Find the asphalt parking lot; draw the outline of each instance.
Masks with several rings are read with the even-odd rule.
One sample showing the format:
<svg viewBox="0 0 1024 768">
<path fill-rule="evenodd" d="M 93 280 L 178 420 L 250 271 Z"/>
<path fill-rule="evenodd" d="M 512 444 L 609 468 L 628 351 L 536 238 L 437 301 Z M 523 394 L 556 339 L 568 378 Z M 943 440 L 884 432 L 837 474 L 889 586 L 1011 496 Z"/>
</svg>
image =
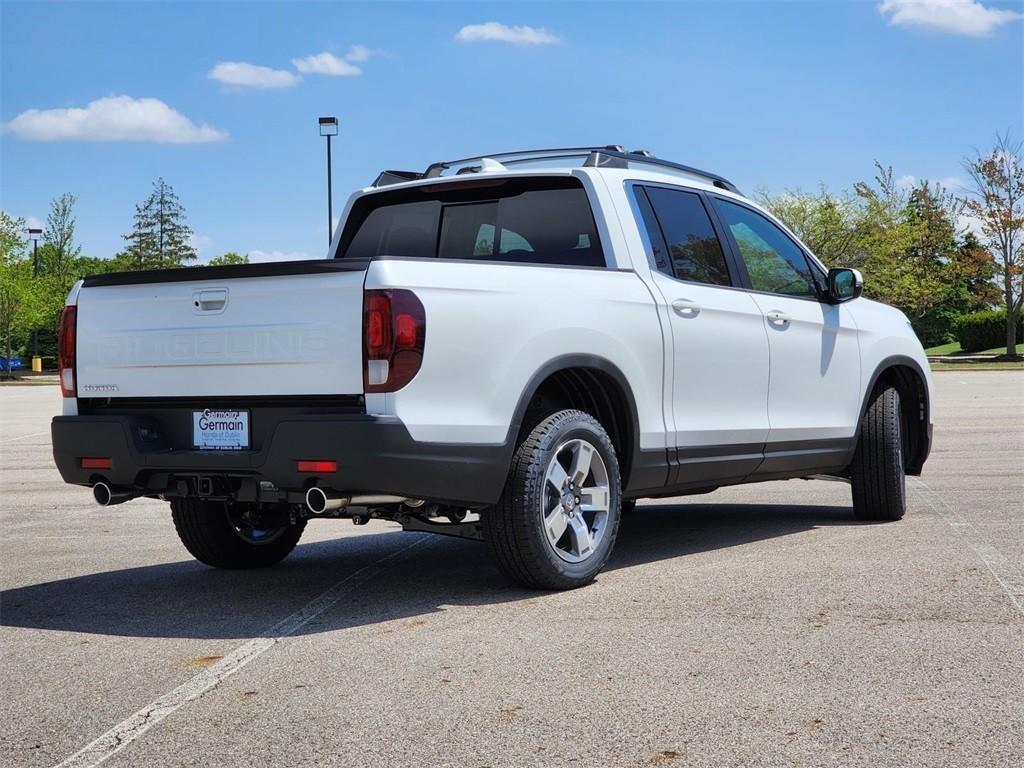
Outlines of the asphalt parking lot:
<svg viewBox="0 0 1024 768">
<path fill-rule="evenodd" d="M 511 588 L 493 569 L 481 544 L 401 532 L 392 524 L 314 521 L 294 554 L 276 569 L 251 573 L 217 572 L 191 561 L 175 536 L 166 504 L 145 500 L 100 510 L 86 490 L 64 486 L 51 463 L 48 422 L 58 403 L 56 386 L 0 388 L 2 419 L 2 694 L 0 702 L 0 763 L 6 766 L 83 765 L 130 766 L 682 766 L 707 765 L 1020 766 L 1024 750 L 1024 372 L 936 373 L 935 446 L 922 479 L 909 481 L 910 512 L 900 524 L 854 524 L 847 485 L 796 480 L 721 490 L 708 496 L 646 502 L 623 526 L 612 566 L 590 588 L 548 595 Z"/>
</svg>

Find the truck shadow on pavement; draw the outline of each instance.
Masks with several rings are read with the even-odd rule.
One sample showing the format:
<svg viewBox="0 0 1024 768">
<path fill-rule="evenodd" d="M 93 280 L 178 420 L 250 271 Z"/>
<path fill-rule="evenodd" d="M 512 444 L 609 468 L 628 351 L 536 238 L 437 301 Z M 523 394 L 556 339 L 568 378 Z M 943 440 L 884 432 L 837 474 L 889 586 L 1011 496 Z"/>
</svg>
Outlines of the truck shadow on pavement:
<svg viewBox="0 0 1024 768">
<path fill-rule="evenodd" d="M 272 569 L 244 572 L 214 570 L 191 560 L 96 573 L 16 588 L 0 593 L 3 626 L 129 637 L 215 639 L 248 638 L 265 635 L 272 626 L 347 576 L 414 541 L 414 535 L 397 531 L 362 535 L 300 545 L 288 559 Z M 396 557 L 356 588 L 340 591 L 337 602 L 296 634 L 310 634 L 427 616 L 450 606 L 469 607 L 554 598 L 557 594 L 532 591 L 511 586 L 493 567 L 485 544 L 432 536 L 432 540 Z M 615 571 L 838 525 L 856 525 L 849 507 L 835 506 L 704 504 L 644 505 L 623 521 L 613 558 L 600 579 L 615 579 Z"/>
</svg>

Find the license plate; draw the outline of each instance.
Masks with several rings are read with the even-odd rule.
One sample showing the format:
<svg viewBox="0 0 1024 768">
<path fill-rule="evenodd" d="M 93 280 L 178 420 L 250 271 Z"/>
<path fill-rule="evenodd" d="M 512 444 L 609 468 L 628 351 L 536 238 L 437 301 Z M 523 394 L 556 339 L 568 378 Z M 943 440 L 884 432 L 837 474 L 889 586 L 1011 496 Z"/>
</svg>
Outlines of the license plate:
<svg viewBox="0 0 1024 768">
<path fill-rule="evenodd" d="M 244 450 L 250 448 L 249 431 L 249 411 L 205 409 L 201 411 L 193 411 L 193 446 L 198 449 L 209 450 Z"/>
</svg>

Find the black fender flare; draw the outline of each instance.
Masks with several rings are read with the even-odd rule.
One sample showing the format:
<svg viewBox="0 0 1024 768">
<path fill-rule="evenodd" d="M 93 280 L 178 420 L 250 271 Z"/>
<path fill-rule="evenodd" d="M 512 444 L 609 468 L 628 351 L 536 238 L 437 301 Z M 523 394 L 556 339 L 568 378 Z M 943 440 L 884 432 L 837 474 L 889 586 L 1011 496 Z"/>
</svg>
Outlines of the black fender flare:
<svg viewBox="0 0 1024 768">
<path fill-rule="evenodd" d="M 924 411 L 921 416 L 923 420 L 923 444 L 911 467 L 911 474 L 919 474 L 920 470 L 930 453 L 932 438 L 931 405 L 927 383 L 928 377 L 917 360 L 906 355 L 891 355 L 884 358 L 876 365 L 863 394 L 853 441 L 848 456 L 848 463 L 852 461 L 860 435 L 861 426 L 872 396 L 879 379 L 888 369 L 899 366 L 910 368 L 919 378 L 922 384 Z"/>
<path fill-rule="evenodd" d="M 625 408 L 630 433 L 627 437 L 630 448 L 630 476 L 636 466 L 640 452 L 639 429 L 639 418 L 634 394 L 627 378 L 615 364 L 603 357 L 591 354 L 565 354 L 549 360 L 534 372 L 523 389 L 516 406 L 507 433 L 505 441 L 509 465 L 516 446 L 517 438 L 524 422 L 529 405 L 544 381 L 553 374 L 563 370 L 578 368 L 587 368 L 596 370 L 609 376 L 618 386 L 625 398 Z"/>
</svg>

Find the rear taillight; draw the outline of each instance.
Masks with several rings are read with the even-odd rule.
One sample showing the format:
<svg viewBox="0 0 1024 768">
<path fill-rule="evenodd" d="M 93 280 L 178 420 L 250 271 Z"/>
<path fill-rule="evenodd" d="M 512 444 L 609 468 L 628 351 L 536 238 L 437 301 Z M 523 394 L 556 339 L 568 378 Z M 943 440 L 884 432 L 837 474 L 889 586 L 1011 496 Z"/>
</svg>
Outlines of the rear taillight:
<svg viewBox="0 0 1024 768">
<path fill-rule="evenodd" d="M 366 393 L 394 392 L 408 384 L 418 372 L 422 363 L 425 335 L 425 312 L 422 304 L 415 294 L 407 290 L 367 290 L 364 297 L 363 336 L 364 389 Z"/>
<path fill-rule="evenodd" d="M 75 397 L 77 392 L 75 371 L 76 359 L 76 322 L 77 308 L 73 306 L 66 306 L 61 313 L 58 340 L 58 364 L 61 392 L 64 397 Z"/>
</svg>

